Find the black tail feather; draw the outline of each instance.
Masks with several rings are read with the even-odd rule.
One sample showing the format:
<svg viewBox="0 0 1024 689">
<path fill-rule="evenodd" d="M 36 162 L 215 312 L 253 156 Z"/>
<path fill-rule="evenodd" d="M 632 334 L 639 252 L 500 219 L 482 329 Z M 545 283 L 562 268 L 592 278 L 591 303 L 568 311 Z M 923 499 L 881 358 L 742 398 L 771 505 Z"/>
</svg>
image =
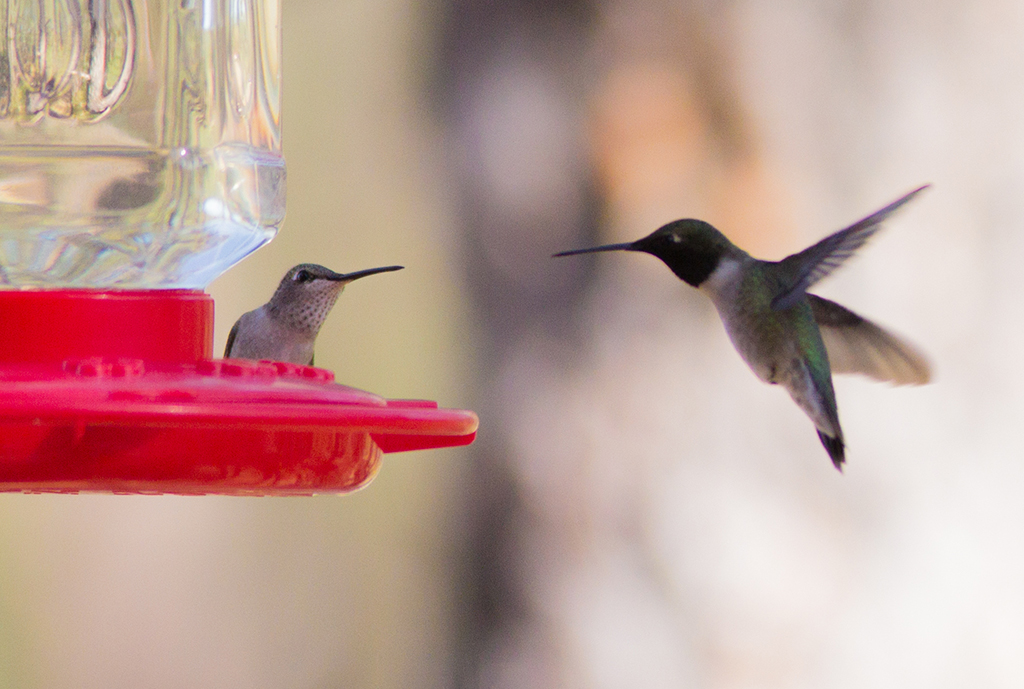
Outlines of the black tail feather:
<svg viewBox="0 0 1024 689">
<path fill-rule="evenodd" d="M 844 442 L 841 437 L 832 437 L 819 430 L 817 432 L 822 444 L 827 451 L 836 469 L 842 472 L 842 466 L 845 460 Z"/>
</svg>

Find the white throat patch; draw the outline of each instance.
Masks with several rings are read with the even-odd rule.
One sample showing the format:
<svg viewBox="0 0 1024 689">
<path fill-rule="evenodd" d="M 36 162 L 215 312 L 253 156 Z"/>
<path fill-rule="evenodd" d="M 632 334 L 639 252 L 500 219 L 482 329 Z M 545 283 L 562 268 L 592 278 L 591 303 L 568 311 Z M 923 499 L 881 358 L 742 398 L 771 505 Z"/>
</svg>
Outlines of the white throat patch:
<svg viewBox="0 0 1024 689">
<path fill-rule="evenodd" d="M 712 299 L 717 301 L 717 298 L 731 294 L 738 288 L 742 275 L 743 261 L 737 258 L 723 257 L 717 266 L 699 288 L 707 292 Z"/>
</svg>

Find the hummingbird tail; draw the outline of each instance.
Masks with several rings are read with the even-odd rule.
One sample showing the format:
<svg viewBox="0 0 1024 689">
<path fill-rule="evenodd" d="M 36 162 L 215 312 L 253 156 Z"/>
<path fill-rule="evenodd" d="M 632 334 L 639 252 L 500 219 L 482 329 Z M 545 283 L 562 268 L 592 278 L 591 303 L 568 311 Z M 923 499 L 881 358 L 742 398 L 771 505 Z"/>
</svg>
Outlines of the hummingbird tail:
<svg viewBox="0 0 1024 689">
<path fill-rule="evenodd" d="M 822 444 L 827 451 L 836 469 L 842 472 L 842 466 L 845 460 L 845 456 L 844 443 L 841 437 L 832 437 L 819 430 L 817 432 Z"/>
</svg>

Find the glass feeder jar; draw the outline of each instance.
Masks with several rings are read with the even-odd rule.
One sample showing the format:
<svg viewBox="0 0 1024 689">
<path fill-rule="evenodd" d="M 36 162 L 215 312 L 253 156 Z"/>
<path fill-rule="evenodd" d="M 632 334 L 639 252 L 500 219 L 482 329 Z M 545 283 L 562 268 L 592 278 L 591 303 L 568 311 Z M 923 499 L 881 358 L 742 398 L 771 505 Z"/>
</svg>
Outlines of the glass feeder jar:
<svg viewBox="0 0 1024 689">
<path fill-rule="evenodd" d="M 273 238 L 283 220 L 285 205 L 285 166 L 281 150 L 281 53 L 279 0 L 8 0 L 0 17 L 5 38 L 0 59 L 0 283 L 13 286 L 152 288 L 203 288 L 238 260 Z"/>
</svg>

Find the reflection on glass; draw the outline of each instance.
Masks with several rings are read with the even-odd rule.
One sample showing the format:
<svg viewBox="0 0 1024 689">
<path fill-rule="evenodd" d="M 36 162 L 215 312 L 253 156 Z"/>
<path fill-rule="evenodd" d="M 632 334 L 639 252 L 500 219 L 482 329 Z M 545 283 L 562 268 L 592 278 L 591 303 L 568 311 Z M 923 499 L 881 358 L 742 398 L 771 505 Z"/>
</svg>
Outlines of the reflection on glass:
<svg viewBox="0 0 1024 689">
<path fill-rule="evenodd" d="M 203 287 L 234 263 L 273 237 L 284 215 L 285 171 L 280 142 L 280 4 L 275 0 L 10 0 L 0 6 L 0 103 L 0 283 L 10 285 L 153 287 Z"/>
</svg>

